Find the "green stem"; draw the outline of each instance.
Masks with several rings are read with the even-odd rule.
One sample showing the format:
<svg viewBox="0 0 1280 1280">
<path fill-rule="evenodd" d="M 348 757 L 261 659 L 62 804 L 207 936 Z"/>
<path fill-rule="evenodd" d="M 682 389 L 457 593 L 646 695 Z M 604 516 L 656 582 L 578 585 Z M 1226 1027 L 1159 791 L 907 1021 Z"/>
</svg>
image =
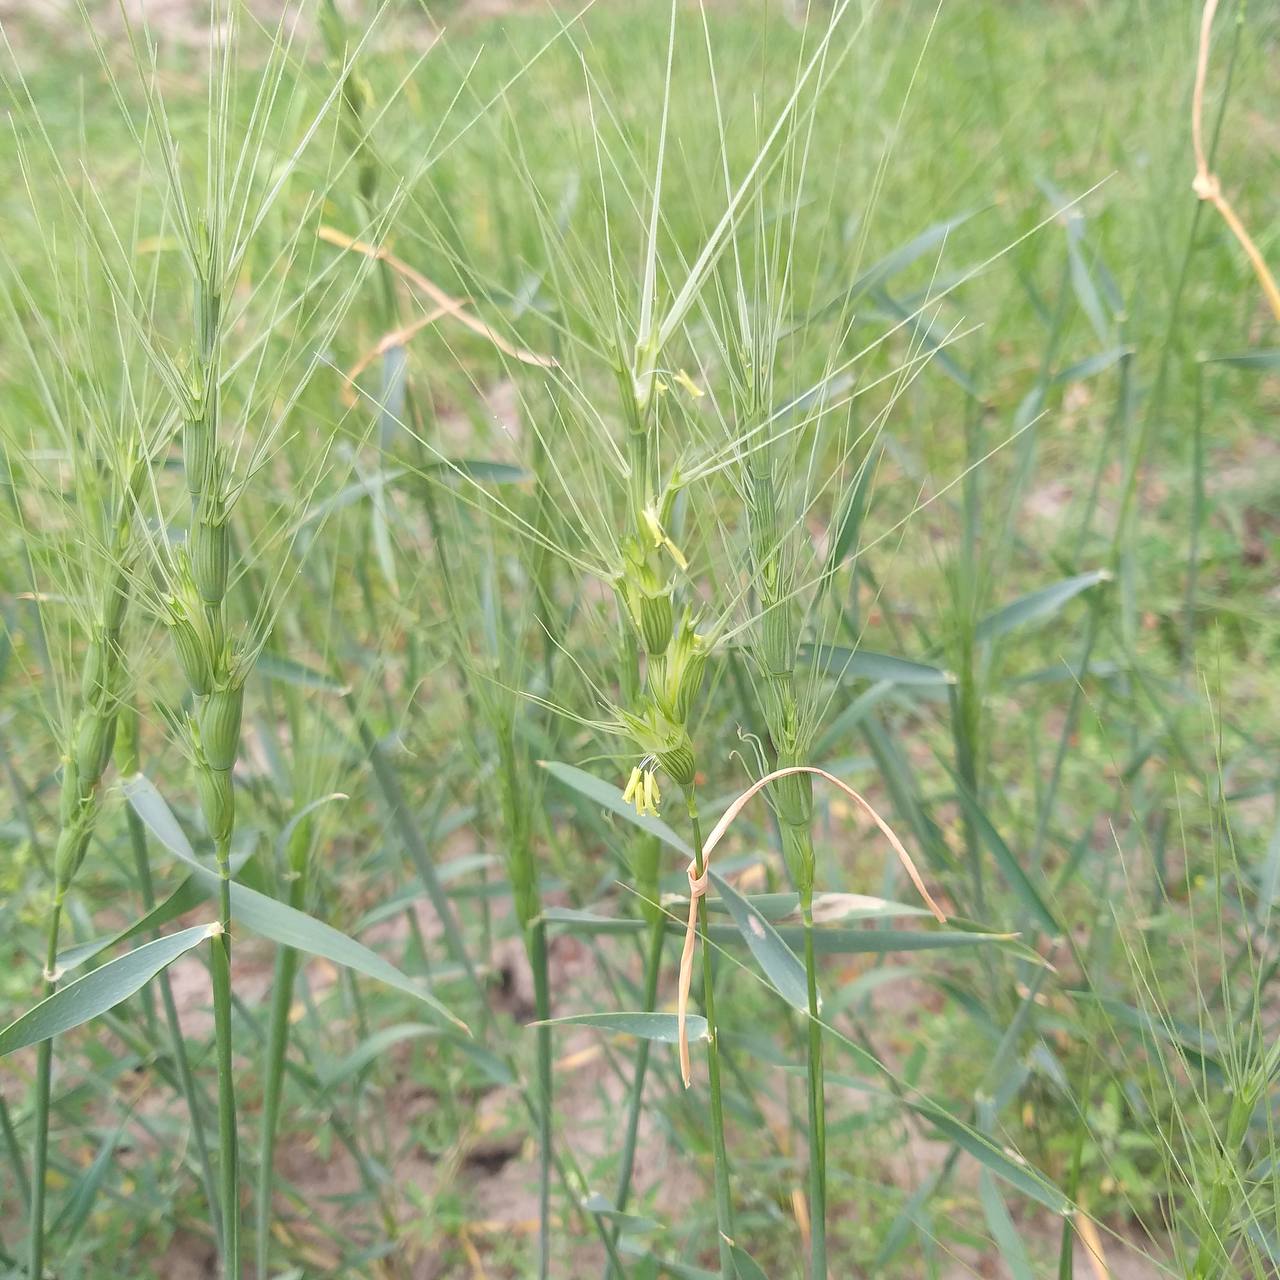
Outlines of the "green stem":
<svg viewBox="0 0 1280 1280">
<path fill-rule="evenodd" d="M 713 952 L 709 937 L 706 898 L 704 894 L 698 901 L 698 931 L 701 942 L 704 1014 L 708 1031 L 708 1077 L 710 1097 L 718 1243 L 722 1280 L 735 1280 L 737 1273 L 731 1250 L 733 1238 L 732 1206 L 725 1136 L 720 1062 L 714 1001 Z M 695 874 L 700 877 L 704 872 L 703 842 L 694 789 L 691 785 L 685 792 L 686 804 L 692 828 L 695 859 Z"/>
<path fill-rule="evenodd" d="M 826 1238 L 826 1152 L 823 1048 L 819 1004 L 812 910 L 812 891 L 810 887 L 802 904 L 808 1001 L 808 1048 L 807 1061 L 809 1140 L 809 1186 L 811 1237 L 811 1280 L 826 1280 L 828 1274 Z"/>
<path fill-rule="evenodd" d="M 15 1182 L 25 1209 L 29 1213 L 31 1195 L 30 1186 L 20 1146 L 8 1106 L 3 1096 L 0 1094 L 0 1136 L 3 1136 Z"/>
<path fill-rule="evenodd" d="M 269 1275 L 270 1220 L 275 1150 L 289 1031 L 289 1015 L 298 963 L 298 953 L 290 948 L 280 948 L 276 955 L 267 1046 L 267 1072 L 265 1077 L 256 1202 L 255 1262 L 257 1275 L 265 1278 Z"/>
<path fill-rule="evenodd" d="M 394 769 L 387 759 L 373 730 L 361 712 L 353 695 L 348 695 L 346 701 L 371 764 L 375 780 L 389 809 L 398 834 L 421 879 L 442 926 L 446 946 L 452 959 L 461 966 L 479 999 L 482 1012 L 487 1022 L 489 1011 L 486 990 L 471 960 L 456 914 L 440 880 L 420 830 L 413 817 Z"/>
<path fill-rule="evenodd" d="M 527 946 L 533 974 L 536 1016 L 543 1025 L 537 1027 L 537 1119 L 539 1154 L 539 1280 L 546 1280 L 549 1274 L 550 1238 L 550 1190 L 552 1147 L 552 1053 L 551 1028 L 545 1024 L 551 1015 L 545 925 L 539 922 L 531 925 L 527 932 Z"/>
<path fill-rule="evenodd" d="M 639 1045 L 618 1183 L 615 1199 L 617 1210 L 624 1211 L 630 1195 L 645 1079 L 649 1060 L 650 1040 L 640 1040 Z M 656 1006 L 665 928 L 664 921 L 660 918 L 650 926 L 649 947 L 646 961 L 643 1009 L 651 1012 Z"/>
<path fill-rule="evenodd" d="M 162 1004 L 181 1089 L 188 1111 L 216 1239 L 221 1240 L 221 1222 L 217 1189 L 200 1106 L 171 983 L 166 970 L 157 975 Z M 149 913 L 155 907 L 155 896 L 150 871 L 145 828 L 137 814 L 130 805 L 126 810 L 129 833 L 145 911 Z"/>
<path fill-rule="evenodd" d="M 220 841 L 217 848 L 217 862 L 219 878 L 219 918 L 223 932 L 212 941 L 212 978 L 218 1077 L 223 1266 L 224 1280 L 240 1280 L 239 1225 L 240 1221 L 237 1124 L 232 1054 L 231 1000 L 231 875 L 228 841 Z"/>
<path fill-rule="evenodd" d="M 39 1043 L 37 1055 L 35 1113 L 35 1130 L 32 1164 L 28 1277 L 32 1280 L 42 1280 L 44 1272 L 44 1220 L 47 1173 L 53 1039 L 47 1038 Z M 43 992 L 44 999 L 56 990 L 55 975 L 62 904 L 61 894 L 53 898 L 48 920 Z"/>
<path fill-rule="evenodd" d="M 614 1199 L 615 1206 L 619 1212 L 625 1211 L 631 1188 L 638 1137 L 638 1132 L 643 1106 L 644 1089 L 650 1055 L 651 1041 L 641 1039 L 638 1044 L 634 1078 L 630 1094 L 627 1123 L 623 1144 L 619 1177 Z M 665 925 L 663 917 L 659 914 L 650 926 L 648 951 L 646 956 L 643 1009 L 648 1013 L 656 1007 Z M 606 1280 L 614 1280 L 623 1273 L 610 1262 L 606 1270 Z M 620 1233 L 620 1227 L 616 1227 L 610 1232 L 615 1243 Z"/>
</svg>

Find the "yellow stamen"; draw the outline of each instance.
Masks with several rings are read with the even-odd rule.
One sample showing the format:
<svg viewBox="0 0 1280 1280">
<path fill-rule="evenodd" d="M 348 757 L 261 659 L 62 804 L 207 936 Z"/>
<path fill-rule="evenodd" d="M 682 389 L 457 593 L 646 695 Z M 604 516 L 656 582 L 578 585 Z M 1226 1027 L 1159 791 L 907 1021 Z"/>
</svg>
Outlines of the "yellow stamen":
<svg viewBox="0 0 1280 1280">
<path fill-rule="evenodd" d="M 640 787 L 642 778 L 641 770 L 637 767 L 632 769 L 626 788 L 623 793 L 623 802 L 629 804 L 635 800 L 637 792 Z"/>
<path fill-rule="evenodd" d="M 659 809 L 661 802 L 661 797 L 655 772 L 651 771 L 645 775 L 646 802 L 650 813 L 654 816 L 658 816 Z"/>
<path fill-rule="evenodd" d="M 675 376 L 676 383 L 680 386 L 694 399 L 700 399 L 706 394 L 685 370 L 681 369 Z"/>
</svg>

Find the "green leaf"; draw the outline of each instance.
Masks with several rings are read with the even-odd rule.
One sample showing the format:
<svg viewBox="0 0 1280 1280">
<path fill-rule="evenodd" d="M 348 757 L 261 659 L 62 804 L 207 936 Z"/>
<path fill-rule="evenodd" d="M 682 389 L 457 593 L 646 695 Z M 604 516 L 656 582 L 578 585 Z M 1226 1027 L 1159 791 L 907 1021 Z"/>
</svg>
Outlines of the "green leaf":
<svg viewBox="0 0 1280 1280">
<path fill-rule="evenodd" d="M 974 636 L 981 642 L 988 642 L 1027 624 L 1042 621 L 1056 614 L 1074 597 L 1100 583 L 1109 580 L 1112 575 L 1104 568 L 1066 579 L 1023 596 L 984 618 L 977 625 Z"/>
<path fill-rule="evenodd" d="M 158 929 L 196 907 L 210 896 L 206 888 L 192 876 L 188 876 L 168 897 L 140 919 L 115 934 L 96 938 L 69 948 L 59 954 L 56 964 L 60 972 L 67 973 L 109 948 L 144 933 Z"/>
<path fill-rule="evenodd" d="M 731 1255 L 738 1274 L 738 1280 L 769 1280 L 762 1268 L 738 1244 L 731 1244 L 730 1249 Z"/>
<path fill-rule="evenodd" d="M 836 921 L 933 916 L 927 908 L 859 894 L 836 892 L 814 893 L 812 907 L 813 922 L 820 925 Z M 751 907 L 769 921 L 779 921 L 799 917 L 799 896 L 792 891 L 744 896 Z M 729 908 L 713 899 L 708 902 L 709 911 L 725 913 Z"/>
<path fill-rule="evenodd" d="M 300 824 L 311 814 L 322 806 L 337 800 L 347 800 L 350 796 L 341 792 L 335 792 L 316 798 L 307 804 L 292 817 L 283 829 L 276 842 L 276 853 L 283 857 L 288 847 L 290 840 Z"/>
<path fill-rule="evenodd" d="M 1111 367 L 1125 356 L 1132 354 L 1133 348 L 1125 346 L 1119 346 L 1095 354 L 1064 368 L 1054 375 L 1052 382 L 1059 385 L 1085 380 Z"/>
<path fill-rule="evenodd" d="M 1259 349 L 1233 353 L 1210 355 L 1202 358 L 1204 363 L 1218 363 L 1245 369 L 1256 369 L 1264 371 L 1280 371 L 1280 348 L 1275 349 Z"/>
<path fill-rule="evenodd" d="M 928 352 L 927 365 L 935 366 L 965 391 L 970 397 L 978 398 L 980 393 L 975 383 L 945 348 L 948 340 L 948 330 L 933 321 L 928 311 L 919 305 L 911 306 L 905 305 L 883 288 L 876 290 L 874 297 L 881 310 L 880 317 L 868 312 L 865 318 L 879 318 L 903 326 L 912 345 L 919 353 Z"/>
<path fill-rule="evenodd" d="M 328 1091 L 350 1079 L 397 1044 L 410 1039 L 440 1036 L 439 1029 L 420 1023 L 402 1023 L 384 1028 L 368 1036 L 356 1049 L 329 1068 L 317 1071 L 317 1077 L 322 1089 Z"/>
<path fill-rule="evenodd" d="M 768 980 L 783 999 L 800 1011 L 808 1013 L 808 986 L 805 966 L 779 935 L 763 914 L 757 910 L 725 880 L 714 872 L 709 872 L 710 879 L 731 915 L 738 930 Z"/>
<path fill-rule="evenodd" d="M 464 475 L 476 481 L 505 484 L 522 482 L 529 478 L 529 472 L 517 465 L 496 460 L 463 458 L 433 461 L 424 465 L 422 469 L 428 472 L 435 471 Z"/>
<path fill-rule="evenodd" d="M 816 954 L 875 954 L 945 949 L 985 944 L 1010 944 L 1017 935 L 985 932 L 973 932 L 949 929 L 918 930 L 852 929 L 816 928 L 814 932 L 814 946 Z M 803 930 L 798 926 L 783 927 L 780 931 L 783 938 L 793 943 L 803 943 Z"/>
<path fill-rule="evenodd" d="M 553 761 L 539 761 L 541 765 L 558 781 L 593 802 L 623 818 L 645 832 L 658 838 L 690 859 L 694 856 L 692 848 L 671 828 L 657 817 L 640 817 L 631 806 L 623 801 L 621 790 L 587 772 L 570 765 Z"/>
<path fill-rule="evenodd" d="M 300 687 L 324 691 L 338 695 L 344 695 L 350 691 L 348 686 L 343 685 L 325 673 L 287 656 L 264 650 L 258 657 L 254 665 L 254 671 L 267 678 Z"/>
<path fill-rule="evenodd" d="M 829 750 L 851 730 L 860 725 L 880 703 L 893 695 L 898 687 L 893 681 L 878 681 L 862 692 L 833 719 L 817 742 L 814 749 L 819 755 Z"/>
<path fill-rule="evenodd" d="M 949 1140 L 974 1158 L 986 1169 L 1038 1203 L 1060 1215 L 1073 1212 L 1069 1199 L 1023 1158 L 998 1146 L 994 1142 L 934 1103 L 908 1099 L 906 1105 L 927 1120 Z"/>
<path fill-rule="evenodd" d="M 219 932 L 218 924 L 214 923 L 192 927 L 145 944 L 103 965 L 50 995 L 0 1032 L 0 1056 L 64 1033 L 101 1015 L 137 992 L 153 977 L 179 957 Z"/>
<path fill-rule="evenodd" d="M 607 1012 L 567 1016 L 528 1024 L 532 1026 L 557 1026 L 572 1025 L 589 1027 L 599 1030 L 630 1035 L 651 1041 L 673 1044 L 678 1043 L 678 1020 L 676 1014 L 656 1012 Z M 686 1019 L 688 1037 L 691 1042 L 709 1039 L 706 1020 L 702 1015 L 689 1014 Z"/>
<path fill-rule="evenodd" d="M 845 297 L 851 301 L 868 290 L 883 283 L 906 268 L 925 255 L 931 253 L 943 245 L 951 232 L 973 216 L 976 210 L 969 210 L 950 218 L 934 223 L 909 241 L 893 250 L 859 275 Z"/>
<path fill-rule="evenodd" d="M 609 934 L 642 932 L 647 926 L 643 920 L 602 916 L 585 910 L 560 907 L 548 907 L 543 910 L 541 918 L 545 923 L 558 925 L 572 932 L 591 934 Z"/>
<path fill-rule="evenodd" d="M 802 645 L 797 656 L 800 662 L 814 666 L 839 679 L 860 679 L 904 685 L 945 686 L 957 683 L 954 674 L 935 666 L 883 653 L 834 645 Z"/>
<path fill-rule="evenodd" d="M 1009 1272 L 1010 1280 L 1035 1280 L 1026 1249 L 1009 1212 L 995 1179 L 989 1171 L 985 1169 L 981 1172 L 979 1182 L 980 1198 L 991 1235 Z"/>
<path fill-rule="evenodd" d="M 113 934 L 102 936 L 68 948 L 58 955 L 57 966 L 60 973 L 65 974 L 106 950 L 140 935 L 153 932 L 190 911 L 212 896 L 208 885 L 194 876 L 187 876 L 169 896 L 138 920 Z M 231 867 L 233 876 L 248 862 L 252 849 L 248 846 L 232 852 Z"/>
<path fill-rule="evenodd" d="M 1038 925 L 1054 937 L 1062 937 L 1064 930 L 1014 855 L 969 790 L 955 773 L 949 770 L 961 804 L 999 866 L 1002 874 L 1024 908 L 1036 921 Z"/>
<path fill-rule="evenodd" d="M 114 1155 L 125 1133 L 129 1118 L 126 1116 L 119 1126 L 104 1138 L 91 1164 L 77 1181 L 62 1210 L 48 1229 L 51 1238 L 59 1240 L 65 1246 L 76 1238 L 91 1213 L 104 1180 L 112 1168 Z"/>
<path fill-rule="evenodd" d="M 609 1198 L 598 1192 L 592 1192 L 582 1199 L 581 1205 L 583 1209 L 616 1225 L 622 1230 L 634 1234 L 649 1234 L 661 1229 L 662 1224 L 653 1219 L 640 1217 L 617 1209 L 613 1202 Z"/>
<path fill-rule="evenodd" d="M 332 512 L 349 506 L 369 496 L 372 487 L 386 485 L 406 474 L 407 468 L 398 467 L 382 471 L 372 473 L 347 486 L 336 494 L 312 506 L 303 518 L 299 527 L 303 527 L 322 519 Z"/>
<path fill-rule="evenodd" d="M 619 1243 L 619 1251 L 656 1268 L 657 1273 L 675 1280 L 725 1280 L 719 1271 L 714 1272 L 672 1259 L 665 1259 L 652 1252 L 645 1251 L 639 1242 L 629 1241 L 625 1238 Z M 655 1272 L 647 1272 L 646 1275 L 653 1275 Z"/>
<path fill-rule="evenodd" d="M 234 881 L 230 886 L 233 921 L 276 943 L 326 959 L 380 981 L 419 1000 L 460 1029 L 468 1032 L 465 1024 L 429 992 L 374 951 L 319 920 Z M 195 875 L 213 892 L 218 889 L 218 876 L 198 862 L 187 838 L 161 795 L 145 776 L 137 773 L 123 782 L 124 794 L 139 816 L 170 853 L 192 869 Z"/>
<path fill-rule="evenodd" d="M 835 532 L 822 576 L 825 584 L 857 546 L 866 512 L 872 483 L 877 469 L 879 450 L 878 445 L 873 445 L 862 463 L 855 482 L 843 500 L 842 509 L 835 523 Z"/>
</svg>

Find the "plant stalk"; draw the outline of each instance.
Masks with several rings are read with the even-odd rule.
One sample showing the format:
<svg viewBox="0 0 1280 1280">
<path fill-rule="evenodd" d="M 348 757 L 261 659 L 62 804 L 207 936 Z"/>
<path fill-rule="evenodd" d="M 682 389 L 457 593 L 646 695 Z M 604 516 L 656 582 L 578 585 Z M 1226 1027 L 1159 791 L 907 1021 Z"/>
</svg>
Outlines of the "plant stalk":
<svg viewBox="0 0 1280 1280">
<path fill-rule="evenodd" d="M 29 1229 L 28 1275 L 31 1280 L 44 1280 L 44 1224 L 47 1175 L 53 1041 L 51 1037 L 40 1041 L 37 1052 L 35 1114 L 35 1133 L 33 1143 Z M 58 986 L 55 977 L 62 906 L 61 891 L 57 891 L 53 898 L 47 923 L 47 938 L 42 999 L 52 995 Z"/>
<path fill-rule="evenodd" d="M 812 909 L 812 889 L 810 885 L 801 903 L 805 945 L 804 954 L 807 982 L 808 1012 L 807 1027 L 808 1035 L 807 1070 L 809 1137 L 809 1210 L 811 1237 L 810 1280 L 827 1280 L 826 1211 L 827 1207 L 824 1067 Z"/>
<path fill-rule="evenodd" d="M 223 932 L 212 940 L 212 974 L 218 1085 L 223 1263 L 224 1280 L 239 1280 L 242 1274 L 239 1244 L 240 1209 L 239 1198 L 238 1141 L 232 1053 L 231 1000 L 231 878 L 229 840 L 220 840 L 217 846 L 217 865 L 219 880 L 219 921 Z"/>
<path fill-rule="evenodd" d="M 166 970 L 157 975 L 167 1029 L 183 1095 L 188 1110 L 216 1240 L 221 1240 L 222 1225 L 217 1185 L 215 1179 L 201 1110 L 171 983 Z M 129 833 L 145 911 L 149 913 L 155 907 L 155 894 L 149 866 L 145 827 L 132 806 L 126 806 L 126 813 Z"/>
<path fill-rule="evenodd" d="M 713 951 L 709 936 L 706 899 L 704 894 L 698 903 L 698 931 L 701 942 L 704 1014 L 708 1030 L 708 1080 L 710 1099 L 718 1244 L 722 1280 L 735 1280 L 737 1273 L 732 1254 L 733 1230 L 732 1205 L 725 1134 L 720 1060 L 714 998 Z M 685 791 L 686 804 L 691 824 L 695 859 L 695 875 L 704 875 L 703 841 L 694 787 Z"/>
</svg>

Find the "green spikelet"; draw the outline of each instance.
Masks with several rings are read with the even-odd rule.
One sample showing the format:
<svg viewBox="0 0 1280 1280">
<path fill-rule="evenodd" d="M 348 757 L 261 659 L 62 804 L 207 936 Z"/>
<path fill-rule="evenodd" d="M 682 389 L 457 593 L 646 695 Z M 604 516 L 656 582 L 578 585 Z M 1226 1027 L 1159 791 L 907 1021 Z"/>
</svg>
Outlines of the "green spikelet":
<svg viewBox="0 0 1280 1280">
<path fill-rule="evenodd" d="M 197 591 L 207 606 L 218 606 L 225 598 L 228 576 L 230 546 L 226 511 L 221 495 L 209 491 L 201 500 L 191 532 L 191 568 Z"/>
<path fill-rule="evenodd" d="M 82 801 L 80 773 L 74 758 L 68 757 L 64 760 L 60 791 L 59 814 L 60 825 L 65 828 L 75 821 Z"/>
<path fill-rule="evenodd" d="M 197 787 L 204 816 L 211 838 L 220 845 L 229 840 L 234 829 L 235 811 L 234 788 L 230 771 L 201 766 L 196 769 Z"/>
<path fill-rule="evenodd" d="M 117 728 L 115 746 L 115 763 L 120 774 L 127 777 L 139 772 L 139 715 L 137 707 L 131 704 L 123 704 L 117 712 Z"/>
<path fill-rule="evenodd" d="M 93 707 L 88 707 L 82 712 L 76 740 L 75 762 L 82 785 L 90 789 L 96 786 L 111 757 L 115 734 L 116 718 L 114 709 L 108 712 L 101 711 Z"/>
<path fill-rule="evenodd" d="M 215 689 L 208 696 L 200 715 L 200 738 L 205 757 L 210 767 L 216 771 L 231 770 L 238 753 L 243 703 L 243 679 L 238 677 Z"/>
<path fill-rule="evenodd" d="M 193 693 L 201 697 L 210 694 L 213 686 L 213 675 L 208 643 L 203 633 L 203 628 L 175 612 L 170 618 L 169 627 L 180 666 Z"/>
<path fill-rule="evenodd" d="M 99 630 L 91 641 L 82 665 L 81 694 L 83 701 L 90 703 L 100 703 L 108 693 L 108 683 L 111 655 L 108 640 L 103 631 Z"/>
<path fill-rule="evenodd" d="M 212 430 L 201 409 L 198 416 L 184 420 L 182 432 L 182 448 L 187 488 L 194 502 L 204 493 L 212 472 L 214 447 Z"/>
<path fill-rule="evenodd" d="M 650 668 L 650 687 L 661 711 L 674 723 L 683 725 L 687 723 L 694 699 L 701 687 L 707 659 L 707 642 L 697 633 L 690 613 L 687 609 L 680 626 L 664 657 L 653 662 Z"/>
<path fill-rule="evenodd" d="M 693 785 L 696 776 L 695 759 L 691 744 L 686 733 L 683 741 L 671 749 L 657 754 L 657 758 L 663 769 L 680 787 L 687 788 Z"/>
<path fill-rule="evenodd" d="M 65 895 L 84 860 L 91 831 L 92 810 L 87 810 L 70 824 L 63 827 L 60 832 L 54 859 L 55 890 L 59 897 Z"/>
</svg>

